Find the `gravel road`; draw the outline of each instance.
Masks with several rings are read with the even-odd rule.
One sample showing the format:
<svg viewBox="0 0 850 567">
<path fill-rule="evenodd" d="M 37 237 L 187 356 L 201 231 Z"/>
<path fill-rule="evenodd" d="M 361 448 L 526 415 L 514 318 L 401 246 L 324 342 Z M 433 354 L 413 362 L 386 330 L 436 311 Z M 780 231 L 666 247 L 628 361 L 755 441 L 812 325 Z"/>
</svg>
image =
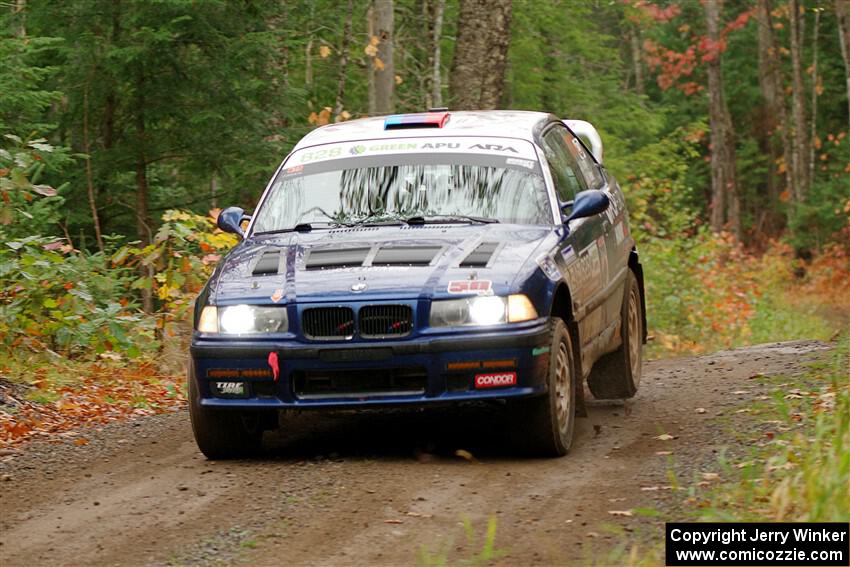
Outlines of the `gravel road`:
<svg viewBox="0 0 850 567">
<path fill-rule="evenodd" d="M 687 483 L 715 469 L 718 452 L 746 450 L 729 432 L 730 422 L 747 419 L 735 409 L 782 386 L 778 378 L 803 371 L 803 363 L 829 348 L 822 343 L 799 341 L 647 363 L 638 396 L 626 402 L 590 401 L 586 418 L 577 419 L 576 439 L 569 457 L 551 460 L 519 458 L 507 449 L 508 428 L 522 425 L 508 422 L 496 406 L 378 413 L 300 414 L 285 417 L 283 430 L 267 437 L 265 455 L 252 461 L 209 462 L 195 448 L 186 412 L 141 419 L 87 432 L 88 445 L 33 443 L 16 453 L 0 457 L 0 563 L 3 567 L 65 565 L 415 565 L 444 554 L 451 561 L 470 557 L 481 547 L 488 520 L 495 517 L 501 564 L 570 565 L 629 541 L 659 542 L 663 518 L 610 513 L 653 507 L 675 515 L 676 499 L 667 487 L 670 470 Z M 476 541 L 467 541 L 467 527 Z"/>
</svg>

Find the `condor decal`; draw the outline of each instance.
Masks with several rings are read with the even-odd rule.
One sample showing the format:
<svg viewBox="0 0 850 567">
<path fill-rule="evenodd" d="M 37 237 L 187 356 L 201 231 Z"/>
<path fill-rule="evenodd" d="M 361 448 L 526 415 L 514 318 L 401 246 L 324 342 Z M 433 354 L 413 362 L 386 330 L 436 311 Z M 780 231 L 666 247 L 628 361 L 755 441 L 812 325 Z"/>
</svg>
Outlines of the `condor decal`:
<svg viewBox="0 0 850 567">
<path fill-rule="evenodd" d="M 517 384 L 517 372 L 501 372 L 503 373 L 480 374 L 475 375 L 474 385 L 476 389 L 496 388 L 500 387 L 513 386 Z"/>
<path fill-rule="evenodd" d="M 480 295 L 488 295 L 492 294 L 492 284 L 491 280 L 457 280 L 448 282 L 447 291 L 451 294 L 463 294 L 474 293 Z"/>
</svg>

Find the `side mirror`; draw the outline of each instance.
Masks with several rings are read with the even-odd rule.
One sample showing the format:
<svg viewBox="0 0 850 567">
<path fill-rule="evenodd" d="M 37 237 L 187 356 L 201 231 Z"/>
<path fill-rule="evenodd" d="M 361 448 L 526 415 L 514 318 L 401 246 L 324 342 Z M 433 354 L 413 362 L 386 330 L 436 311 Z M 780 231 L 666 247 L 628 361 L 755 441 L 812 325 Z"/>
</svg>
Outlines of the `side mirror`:
<svg viewBox="0 0 850 567">
<path fill-rule="evenodd" d="M 244 238 L 244 232 L 240 224 L 245 220 L 251 220 L 250 216 L 245 214 L 243 209 L 238 207 L 228 207 L 220 212 L 217 221 L 217 227 L 226 232 L 236 234 L 240 236 L 240 238 Z"/>
<path fill-rule="evenodd" d="M 565 221 L 565 223 L 575 219 L 589 217 L 604 212 L 609 207 L 610 203 L 607 194 L 599 190 L 587 190 L 578 193 L 573 201 L 569 201 L 561 205 L 561 210 L 565 215 L 571 207 L 571 211 Z"/>
</svg>

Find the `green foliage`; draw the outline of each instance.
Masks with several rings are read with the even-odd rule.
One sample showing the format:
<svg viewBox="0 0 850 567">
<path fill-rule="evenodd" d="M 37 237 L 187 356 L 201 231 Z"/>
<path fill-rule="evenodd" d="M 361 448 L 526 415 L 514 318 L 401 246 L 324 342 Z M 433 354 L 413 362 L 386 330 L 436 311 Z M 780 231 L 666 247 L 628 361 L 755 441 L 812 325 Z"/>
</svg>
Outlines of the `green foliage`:
<svg viewBox="0 0 850 567">
<path fill-rule="evenodd" d="M 166 319 L 186 322 L 192 303 L 223 254 L 237 243 L 235 235 L 224 233 L 214 227 L 215 217 L 197 215 L 185 211 L 169 210 L 162 217 L 163 222 L 156 234 L 153 243 L 139 248 L 138 243 L 121 247 L 112 256 L 112 264 L 117 267 L 139 267 L 145 275 L 135 280 L 132 287 L 136 289 L 147 288 L 153 291 L 160 302 L 159 309 Z"/>
<path fill-rule="evenodd" d="M 139 315 L 129 290 L 132 277 L 128 271 L 112 269 L 104 255 L 76 251 L 53 238 L 32 236 L 23 239 L 6 241 L 0 249 L 0 306 L 0 344 L 7 348 L 26 346 L 36 350 L 48 349 L 68 356 L 89 358 L 110 350 L 118 350 L 132 358 L 150 347 L 153 337 L 151 321 Z"/>
<path fill-rule="evenodd" d="M 56 171 L 68 165 L 72 160 L 65 149 L 52 147 L 43 137 L 25 141 L 13 134 L 6 134 L 0 141 L 0 232 L 8 238 L 12 238 L 39 233 L 49 233 L 61 215 L 60 209 L 66 200 L 60 194 L 68 185 L 64 184 L 57 188 L 39 182 L 46 171 Z"/>
<path fill-rule="evenodd" d="M 60 40 L 50 37 L 22 38 L 9 36 L 5 32 L 8 17 L 0 16 L 0 96 L 0 132 L 10 131 L 26 136 L 34 132 L 44 132 L 50 128 L 46 121 L 45 112 L 51 104 L 59 100 L 61 93 L 47 88 L 46 84 L 49 78 L 56 73 L 57 68 L 40 62 L 39 57 L 57 45 Z"/>
</svg>

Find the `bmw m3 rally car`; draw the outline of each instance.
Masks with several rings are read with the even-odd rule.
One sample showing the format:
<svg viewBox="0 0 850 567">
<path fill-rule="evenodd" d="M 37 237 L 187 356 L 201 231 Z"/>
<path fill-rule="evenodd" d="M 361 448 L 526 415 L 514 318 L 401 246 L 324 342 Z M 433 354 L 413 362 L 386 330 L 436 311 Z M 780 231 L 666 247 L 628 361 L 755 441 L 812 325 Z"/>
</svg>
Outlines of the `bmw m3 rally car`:
<svg viewBox="0 0 850 567">
<path fill-rule="evenodd" d="M 641 354 L 646 332 L 642 269 L 629 228 L 623 193 L 602 164 L 602 145 L 594 126 L 582 121 L 564 121 L 545 113 L 520 111 L 450 112 L 440 111 L 363 119 L 321 127 L 305 136 L 277 169 L 251 217 L 235 206 L 220 213 L 218 226 L 243 238 L 222 260 L 197 299 L 189 371 L 190 414 L 197 445 L 208 458 L 240 457 L 260 447 L 263 430 L 277 427 L 279 410 L 442 404 L 497 399 L 510 413 L 512 433 L 524 449 L 555 457 L 568 452 L 585 379 L 596 398 L 633 397 L 641 377 Z"/>
</svg>

